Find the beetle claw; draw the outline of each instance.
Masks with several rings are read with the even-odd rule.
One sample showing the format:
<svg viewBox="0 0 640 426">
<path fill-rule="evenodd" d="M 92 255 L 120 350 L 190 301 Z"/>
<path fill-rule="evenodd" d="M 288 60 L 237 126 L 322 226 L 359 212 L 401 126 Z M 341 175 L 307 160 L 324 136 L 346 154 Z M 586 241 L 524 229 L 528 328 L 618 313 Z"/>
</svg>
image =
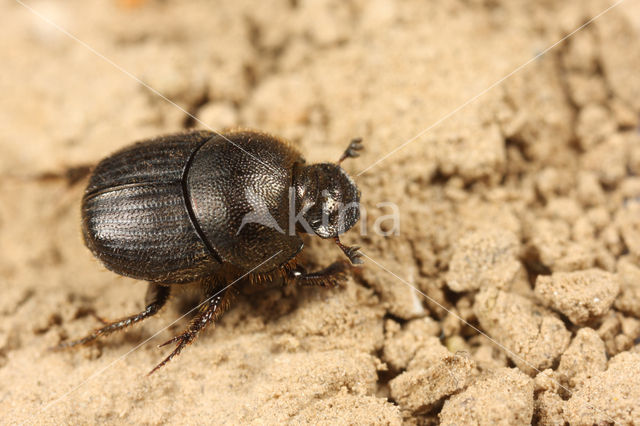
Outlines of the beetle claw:
<svg viewBox="0 0 640 426">
<path fill-rule="evenodd" d="M 160 348 L 168 345 L 179 341 L 180 339 L 181 341 L 182 336 L 180 335 L 181 336 L 176 336 L 161 344 L 156 347 Z"/>
<path fill-rule="evenodd" d="M 147 374 L 150 375 L 168 363 L 175 357 L 180 354 L 183 349 L 194 341 L 199 333 L 209 324 L 214 322 L 228 306 L 229 298 L 233 293 L 228 291 L 227 288 L 216 292 L 216 288 L 213 287 L 209 290 L 214 293 L 206 297 L 205 301 L 201 303 L 202 307 L 201 311 L 192 321 L 189 327 L 182 333 L 170 339 L 158 347 L 163 347 L 173 343 L 177 343 L 175 349 L 160 363 L 152 370 Z"/>
<path fill-rule="evenodd" d="M 159 346 L 164 346 L 175 341 L 179 341 L 180 342 L 171 354 L 167 356 L 164 360 L 151 370 L 148 374 L 148 377 L 172 360 L 175 356 L 179 355 L 183 348 L 193 340 L 193 338 L 185 337 L 183 333 L 183 335 L 177 336 L 161 345 Z"/>
</svg>

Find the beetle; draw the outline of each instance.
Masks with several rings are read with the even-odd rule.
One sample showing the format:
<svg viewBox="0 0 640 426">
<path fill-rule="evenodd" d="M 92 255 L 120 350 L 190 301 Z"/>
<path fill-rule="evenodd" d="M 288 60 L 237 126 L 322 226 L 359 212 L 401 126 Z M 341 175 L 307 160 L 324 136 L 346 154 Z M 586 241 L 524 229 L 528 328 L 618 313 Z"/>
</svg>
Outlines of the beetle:
<svg viewBox="0 0 640 426">
<path fill-rule="evenodd" d="M 184 332 L 161 345 L 176 343 L 175 349 L 148 374 L 153 373 L 177 356 L 207 325 L 216 321 L 228 307 L 234 292 L 230 285 L 245 277 L 251 283 L 278 279 L 303 285 L 333 287 L 346 277 L 347 262 L 338 261 L 318 272 L 309 272 L 296 261 L 304 245 L 300 234 L 309 233 L 325 239 L 332 238 L 353 264 L 362 263 L 358 246 L 348 247 L 340 242 L 339 236 L 354 226 L 359 219 L 360 190 L 339 164 L 345 159 L 358 156 L 362 146 L 361 139 L 353 139 L 337 163 L 307 164 L 299 152 L 284 140 L 259 131 L 237 130 L 221 134 L 208 131 L 190 131 L 144 140 L 124 148 L 101 161 L 93 171 L 82 199 L 82 232 L 85 244 L 107 269 L 122 275 L 148 281 L 144 311 L 104 325 L 81 339 L 59 343 L 57 349 L 83 345 L 153 316 L 166 304 L 173 286 L 196 282 L 202 287 L 204 296 L 198 313 Z"/>
</svg>

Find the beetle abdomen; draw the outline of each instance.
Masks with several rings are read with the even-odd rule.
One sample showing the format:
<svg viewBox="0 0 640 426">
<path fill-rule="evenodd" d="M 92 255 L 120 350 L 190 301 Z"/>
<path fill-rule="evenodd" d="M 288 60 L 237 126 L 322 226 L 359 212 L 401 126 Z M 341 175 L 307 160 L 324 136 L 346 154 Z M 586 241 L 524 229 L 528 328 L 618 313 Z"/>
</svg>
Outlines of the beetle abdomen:
<svg viewBox="0 0 640 426">
<path fill-rule="evenodd" d="M 213 136 L 212 132 L 202 131 L 188 132 L 159 137 L 139 142 L 123 149 L 104 159 L 95 167 L 86 191 L 87 195 L 98 191 L 136 183 L 150 183 L 177 182 L 181 181 L 187 163 L 195 150 Z"/>
<path fill-rule="evenodd" d="M 191 154 L 211 135 L 206 132 L 195 132 L 156 139 L 134 145 L 107 158 L 97 166 L 83 199 L 83 232 L 86 244 L 94 254 L 107 268 L 124 275 L 159 283 L 176 283 L 192 281 L 212 271 L 219 263 L 205 245 L 194 227 L 185 202 L 182 178 Z"/>
</svg>

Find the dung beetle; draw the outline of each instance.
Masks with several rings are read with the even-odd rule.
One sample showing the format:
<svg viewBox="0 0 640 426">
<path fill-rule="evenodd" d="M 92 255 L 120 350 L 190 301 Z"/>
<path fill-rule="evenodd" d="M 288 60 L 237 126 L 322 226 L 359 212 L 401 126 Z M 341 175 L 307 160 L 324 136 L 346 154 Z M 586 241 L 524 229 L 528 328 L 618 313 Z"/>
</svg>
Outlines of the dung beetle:
<svg viewBox="0 0 640 426">
<path fill-rule="evenodd" d="M 174 358 L 209 324 L 218 319 L 227 308 L 235 291 L 230 285 L 242 277 L 253 283 L 278 279 L 304 285 L 335 286 L 344 278 L 347 264 L 341 260 L 320 271 L 308 273 L 296 260 L 303 247 L 302 232 L 334 240 L 353 264 L 361 263 L 358 247 L 348 247 L 340 243 L 339 236 L 355 225 L 360 216 L 359 206 L 360 192 L 353 181 L 339 165 L 345 158 L 357 156 L 362 146 L 360 139 L 354 139 L 337 163 L 306 164 L 302 156 L 287 142 L 262 132 L 239 130 L 222 134 L 205 131 L 191 131 L 148 139 L 126 147 L 101 161 L 93 171 L 82 200 L 82 232 L 86 245 L 105 267 L 116 273 L 149 282 L 143 312 L 104 325 L 82 339 L 59 343 L 58 349 L 84 344 L 153 316 L 166 304 L 173 285 L 199 282 L 204 294 L 199 312 L 184 332 L 161 345 L 176 343 L 176 347 L 150 374 Z"/>
</svg>

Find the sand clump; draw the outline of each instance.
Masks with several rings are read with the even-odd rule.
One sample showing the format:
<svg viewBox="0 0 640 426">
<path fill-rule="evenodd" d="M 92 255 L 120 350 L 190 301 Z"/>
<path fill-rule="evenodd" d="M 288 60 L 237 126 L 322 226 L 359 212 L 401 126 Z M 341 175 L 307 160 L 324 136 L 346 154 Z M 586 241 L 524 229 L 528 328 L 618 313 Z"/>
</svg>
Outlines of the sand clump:
<svg viewBox="0 0 640 426">
<path fill-rule="evenodd" d="M 545 306 L 556 310 L 567 316 L 573 324 L 584 324 L 604 315 L 608 312 L 619 292 L 619 285 L 617 275 L 597 269 L 588 269 L 586 270 L 566 273 L 560 272 L 555 273 L 550 276 L 539 276 L 536 281 L 535 292 Z"/>
<path fill-rule="evenodd" d="M 462 238 L 457 245 L 449 265 L 449 272 L 447 278 L 447 286 L 457 292 L 476 290 L 482 287 L 493 287 L 504 288 L 510 284 L 518 270 L 523 266 L 517 259 L 519 246 L 518 237 L 512 232 L 500 230 L 489 230 L 471 233 Z"/>
<path fill-rule="evenodd" d="M 606 369 L 607 361 L 606 349 L 604 343 L 595 330 L 586 327 L 580 329 L 565 352 L 562 356 L 557 371 L 559 374 L 563 375 L 571 388 L 579 387 L 581 382 Z"/>
<path fill-rule="evenodd" d="M 612 4 L 604 0 L 553 2 L 500 1 L 405 2 L 389 1 L 274 1 L 267 6 L 248 0 L 217 2 L 110 1 L 91 4 L 75 0 L 71 6 L 37 1 L 29 4 L 190 113 L 191 118 L 12 1 L 0 6 L 6 23 L 0 29 L 1 92 L 0 111 L 0 410 L 6 423 L 267 424 L 640 424 L 640 113 L 640 7 L 627 1 L 578 31 L 571 33 Z M 362 247 L 365 262 L 337 289 L 239 285 L 239 297 L 218 323 L 165 368 L 148 378 L 144 376 L 165 354 L 155 347 L 183 330 L 190 317 L 171 323 L 195 305 L 189 286 L 176 292 L 165 312 L 135 328 L 76 351 L 52 353 L 45 350 L 64 339 L 79 337 L 99 324 L 94 315 L 113 319 L 142 309 L 145 283 L 106 272 L 82 243 L 79 208 L 88 168 L 106 155 L 136 140 L 206 125 L 219 130 L 229 127 L 255 128 L 287 138 L 309 162 L 337 161 L 350 139 L 362 136 L 366 148 L 361 157 L 343 163 L 361 190 L 367 215 L 342 240 Z M 332 242 L 309 237 L 300 261 L 312 271 L 343 257 Z M 538 53 L 570 34 L 567 39 L 537 58 Z M 398 224 L 388 217 L 397 211 Z"/>
<path fill-rule="evenodd" d="M 392 320 L 388 320 L 385 328 L 385 341 L 382 359 L 392 368 L 399 371 L 408 368 L 409 364 L 416 358 L 425 357 L 419 353 L 423 352 L 431 358 L 439 359 L 444 354 L 448 354 L 446 348 L 442 345 L 438 336 L 440 335 L 440 326 L 430 318 L 426 317 L 408 322 L 403 328 L 396 322 Z M 422 367 L 428 367 L 432 363 L 424 363 Z"/>
<path fill-rule="evenodd" d="M 481 377 L 463 391 L 453 396 L 446 401 L 439 416 L 442 425 L 467 424 L 526 424 L 531 422 L 533 413 L 533 394 L 534 388 L 532 379 L 517 369 L 509 368 L 501 368 L 492 371 Z"/>
<path fill-rule="evenodd" d="M 564 410 L 565 402 L 561 396 L 564 391 L 563 385 L 561 384 L 557 373 L 550 369 L 546 369 L 537 375 L 534 381 L 534 416 L 533 420 L 540 424 L 547 425 L 551 425 L 564 424 Z"/>
<path fill-rule="evenodd" d="M 473 361 L 467 357 L 452 355 L 443 358 L 429 368 L 416 368 L 406 371 L 389 382 L 390 392 L 391 397 L 403 408 L 414 414 L 422 414 L 427 413 L 444 400 L 444 398 L 466 387 L 471 380 L 474 367 Z"/>
<path fill-rule="evenodd" d="M 551 312 L 522 296 L 493 289 L 487 289 L 477 295 L 474 310 L 483 329 L 487 331 L 490 336 L 510 350 L 508 355 L 518 367 L 529 374 L 533 374 L 537 371 L 547 369 L 561 355 L 568 346 L 571 335 L 561 320 Z"/>
<path fill-rule="evenodd" d="M 571 397 L 566 403 L 564 419 L 571 424 L 617 423 L 622 424 L 635 424 L 640 417 L 640 371 L 640 354 L 634 353 L 622 353 L 611 359 L 608 364 L 607 370 L 596 374 L 585 382 Z"/>
</svg>

